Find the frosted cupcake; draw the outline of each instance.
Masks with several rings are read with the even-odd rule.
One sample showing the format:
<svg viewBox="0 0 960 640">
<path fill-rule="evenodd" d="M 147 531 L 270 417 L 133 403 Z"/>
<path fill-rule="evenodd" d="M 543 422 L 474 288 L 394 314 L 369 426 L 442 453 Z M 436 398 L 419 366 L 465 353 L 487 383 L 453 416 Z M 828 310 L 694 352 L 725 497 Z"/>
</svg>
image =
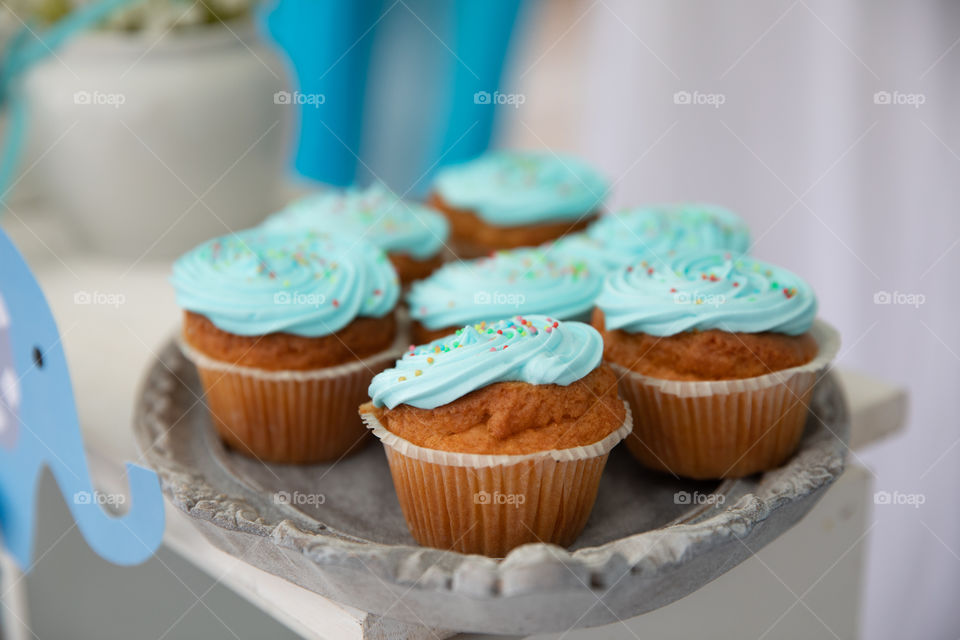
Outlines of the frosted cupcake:
<svg viewBox="0 0 960 640">
<path fill-rule="evenodd" d="M 412 321 L 411 331 L 414 344 L 421 344 L 449 334 L 466 324 L 494 321 L 517 314 L 544 314 L 560 320 L 589 320 L 594 301 L 602 285 L 602 276 L 579 260 L 559 254 L 555 255 L 537 248 L 497 252 L 490 257 L 469 261 L 448 263 L 427 279 L 415 283 L 406 297 Z"/>
<path fill-rule="evenodd" d="M 534 246 L 584 228 L 590 220 L 598 214 L 609 185 L 595 170 L 576 158 L 560 157 L 548 152 L 501 151 L 489 153 L 469 162 L 448 167 L 439 172 L 434 182 L 430 204 L 444 212 L 450 221 L 454 248 L 461 257 L 467 258 L 485 255 L 495 250 L 525 246 Z"/>
<path fill-rule="evenodd" d="M 331 190 L 309 196 L 297 201 L 267 219 L 264 224 L 266 228 L 280 230 L 312 229 L 323 232 L 335 231 L 364 238 L 387 253 L 403 284 L 425 277 L 442 264 L 444 250 L 449 234 L 449 226 L 444 216 L 431 208 L 403 200 L 378 183 L 365 190 Z"/>
<path fill-rule="evenodd" d="M 374 374 L 390 364 L 397 355 L 394 309 L 400 292 L 396 274 L 382 250 L 356 238 L 309 232 L 295 234 L 255 229 L 208 241 L 179 258 L 174 264 L 172 280 L 178 303 L 185 311 L 181 345 L 184 352 L 197 366 L 212 420 L 222 439 L 237 451 L 264 460 L 293 463 L 314 462 L 339 458 L 361 444 L 366 430 L 356 416 L 356 405 L 366 399 L 366 388 Z"/>
<path fill-rule="evenodd" d="M 583 232 L 568 235 L 545 247 L 548 251 L 562 251 L 586 261 L 596 268 L 608 271 L 634 263 L 656 264 L 681 252 L 717 249 L 746 254 L 750 246 L 749 230 L 743 220 L 731 211 L 718 206 L 701 204 L 669 204 L 628 209 L 602 215 Z"/>
<path fill-rule="evenodd" d="M 469 325 L 455 335 L 409 351 L 394 366 L 375 376 L 369 390 L 372 401 L 359 408 L 364 418 L 384 444 L 397 494 L 411 533 L 421 545 L 500 557 L 518 545 L 530 542 L 548 542 L 565 546 L 572 544 L 584 526 L 595 501 L 599 481 L 610 449 L 630 431 L 630 415 L 618 396 L 613 371 L 601 364 L 602 344 L 598 332 L 583 323 L 552 321 L 543 316 L 528 316 L 497 322 L 481 330 Z"/>
<path fill-rule="evenodd" d="M 809 284 L 787 270 L 744 256 L 712 251 L 675 255 L 665 267 L 633 265 L 610 274 L 598 299 L 593 323 L 603 334 L 605 359 L 621 377 L 621 392 L 634 410 L 635 426 L 627 441 L 630 451 L 646 466 L 693 478 L 725 478 L 742 476 L 778 467 L 794 452 L 802 434 L 814 383 L 835 355 L 840 338 L 832 328 L 816 319 L 817 301 Z"/>
</svg>

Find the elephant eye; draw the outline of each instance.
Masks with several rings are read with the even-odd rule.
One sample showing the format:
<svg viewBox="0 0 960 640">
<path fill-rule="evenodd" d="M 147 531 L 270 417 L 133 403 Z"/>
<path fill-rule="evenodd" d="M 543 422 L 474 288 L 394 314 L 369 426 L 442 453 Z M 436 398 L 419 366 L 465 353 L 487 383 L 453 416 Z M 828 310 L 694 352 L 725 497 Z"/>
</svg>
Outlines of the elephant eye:
<svg viewBox="0 0 960 640">
<path fill-rule="evenodd" d="M 35 365 L 38 369 L 42 369 L 44 365 L 43 354 L 39 348 L 36 345 L 33 349 L 32 354 L 33 361 Z"/>
</svg>

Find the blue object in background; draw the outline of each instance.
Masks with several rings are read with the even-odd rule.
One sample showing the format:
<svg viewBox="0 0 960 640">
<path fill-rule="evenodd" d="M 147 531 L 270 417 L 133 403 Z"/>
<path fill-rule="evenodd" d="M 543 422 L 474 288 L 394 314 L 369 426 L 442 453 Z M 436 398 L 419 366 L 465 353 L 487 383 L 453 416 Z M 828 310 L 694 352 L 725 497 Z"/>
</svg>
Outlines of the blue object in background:
<svg viewBox="0 0 960 640">
<path fill-rule="evenodd" d="M 396 2 L 385 7 L 381 0 L 281 0 L 264 16 L 270 34 L 285 52 L 294 71 L 296 88 L 304 97 L 298 109 L 299 130 L 294 167 L 301 176 L 343 187 L 356 182 L 363 143 L 366 89 L 370 66 L 378 63 L 371 55 L 378 28 L 387 12 L 406 12 L 414 14 L 418 36 L 430 41 L 439 39 L 448 50 L 441 54 L 449 58 L 445 73 L 434 76 L 415 67 L 407 70 L 410 83 L 442 83 L 442 91 L 425 93 L 440 95 L 440 99 L 418 103 L 418 108 L 430 112 L 431 129 L 424 131 L 425 153 L 415 149 L 395 162 L 420 165 L 417 174 L 435 166 L 472 158 L 487 149 L 493 132 L 497 106 L 473 100 L 478 91 L 492 95 L 500 87 L 505 61 L 522 0 L 457 0 L 452 4 Z M 438 34 L 430 25 L 433 17 L 446 13 L 449 18 Z M 320 106 L 305 100 L 310 96 L 323 95 L 324 101 Z M 383 55 L 390 55 L 390 47 L 382 47 Z"/>
<path fill-rule="evenodd" d="M 521 4 L 519 0 L 500 1 L 458 0 L 455 3 L 454 50 L 459 60 L 454 66 L 450 82 L 448 111 L 443 137 L 434 152 L 434 158 L 443 157 L 442 164 L 450 164 L 474 158 L 488 148 L 493 132 L 497 107 L 491 100 L 500 87 L 507 54 Z"/>
<path fill-rule="evenodd" d="M 0 403 L 0 540 L 9 550 L 23 571 L 30 570 L 33 554 L 37 484 L 44 466 L 49 466 L 79 528 L 90 547 L 106 560 L 122 565 L 138 564 L 150 558 L 161 543 L 164 530 L 164 505 L 157 473 L 130 463 L 126 467 L 131 491 L 126 514 L 118 518 L 107 513 L 101 505 L 121 502 L 115 495 L 106 500 L 92 487 L 68 369 L 56 324 L 41 288 L 10 238 L 0 229 Z"/>
<path fill-rule="evenodd" d="M 373 35 L 382 4 L 379 0 L 280 0 L 266 18 L 268 31 L 286 53 L 294 72 L 296 90 L 306 99 L 298 107 L 299 138 L 294 163 L 296 171 L 304 176 L 341 186 L 353 183 L 357 169 L 367 71 Z M 311 96 L 323 96 L 323 104 L 305 101 Z"/>
</svg>

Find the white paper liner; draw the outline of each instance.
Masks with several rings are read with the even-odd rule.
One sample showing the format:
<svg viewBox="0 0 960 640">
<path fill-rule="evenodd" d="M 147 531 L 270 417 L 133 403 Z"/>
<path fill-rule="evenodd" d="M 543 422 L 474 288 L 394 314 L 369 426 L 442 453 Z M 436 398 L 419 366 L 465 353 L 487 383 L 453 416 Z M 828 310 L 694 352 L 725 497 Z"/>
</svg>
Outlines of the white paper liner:
<svg viewBox="0 0 960 640">
<path fill-rule="evenodd" d="M 817 356 L 807 364 L 752 378 L 727 381 L 669 381 L 641 375 L 611 363 L 620 380 L 620 395 L 633 407 L 636 421 L 633 432 L 626 440 L 627 449 L 645 466 L 696 479 L 740 477 L 779 466 L 794 452 L 801 438 L 808 413 L 807 404 L 818 377 L 836 354 L 839 347 L 839 335 L 831 326 L 818 321 L 810 331 L 819 346 Z"/>
<path fill-rule="evenodd" d="M 369 429 L 387 446 L 407 457 L 439 465 L 477 468 L 514 465 L 522 462 L 549 457 L 557 461 L 572 461 L 606 455 L 609 451 L 632 431 L 633 424 L 631 407 L 624 401 L 626 415 L 623 424 L 617 429 L 598 442 L 583 446 L 569 448 L 540 451 L 528 454 L 473 454 L 439 450 L 418 446 L 394 434 L 385 428 L 372 413 L 362 413 L 361 417 Z"/>
<path fill-rule="evenodd" d="M 365 440 L 366 428 L 356 413 L 356 406 L 366 398 L 370 381 L 374 375 L 393 363 L 400 354 L 406 337 L 399 331 L 396 339 L 389 349 L 363 359 L 335 366 L 303 371 L 273 371 L 227 363 L 205 355 L 187 345 L 181 338 L 179 345 L 186 357 L 196 365 L 204 390 L 213 425 L 223 440 L 242 453 L 264 460 L 288 463 L 312 463 L 336 459 L 358 448 Z"/>
<path fill-rule="evenodd" d="M 583 529 L 593 507 L 608 454 L 568 461 L 557 461 L 547 456 L 507 466 L 473 467 L 438 465 L 402 455 L 396 448 L 384 447 L 398 500 L 412 536 L 422 545 L 472 554 L 503 557 L 512 549 L 523 544 L 542 542 L 565 546 L 571 545 Z"/>
<path fill-rule="evenodd" d="M 776 385 L 782 384 L 795 375 L 802 373 L 818 373 L 827 367 L 836 355 L 840 346 L 840 336 L 836 329 L 820 319 L 816 319 L 811 328 L 810 333 L 818 345 L 818 354 L 808 363 L 759 376 L 733 380 L 707 381 L 687 381 L 669 380 L 642 375 L 614 362 L 606 361 L 619 377 L 628 376 L 645 385 L 657 388 L 660 392 L 680 397 L 704 397 L 761 390 Z"/>
</svg>

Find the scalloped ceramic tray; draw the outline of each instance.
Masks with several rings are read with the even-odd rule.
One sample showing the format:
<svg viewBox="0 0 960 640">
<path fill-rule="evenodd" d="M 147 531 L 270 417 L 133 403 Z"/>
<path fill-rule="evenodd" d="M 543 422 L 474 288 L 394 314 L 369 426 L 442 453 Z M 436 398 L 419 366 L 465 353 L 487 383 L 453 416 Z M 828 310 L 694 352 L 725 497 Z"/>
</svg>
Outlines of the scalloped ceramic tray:
<svg viewBox="0 0 960 640">
<path fill-rule="evenodd" d="M 570 550 L 544 544 L 525 545 L 499 560 L 416 546 L 405 526 L 382 448 L 373 438 L 365 450 L 338 463 L 307 466 L 267 465 L 226 450 L 215 435 L 206 412 L 195 371 L 171 341 L 147 373 L 135 419 L 136 437 L 150 464 L 159 472 L 165 494 L 216 546 L 260 568 L 330 598 L 376 614 L 436 628 L 498 633 L 535 633 L 601 625 L 654 610 L 687 595 L 738 564 L 796 523 L 842 472 L 849 433 L 848 411 L 838 383 L 829 374 L 817 385 L 800 450 L 784 467 L 765 474 L 721 483 L 684 481 L 643 470 L 621 446 L 612 452 L 600 486 L 598 500 L 584 532 Z"/>
</svg>

